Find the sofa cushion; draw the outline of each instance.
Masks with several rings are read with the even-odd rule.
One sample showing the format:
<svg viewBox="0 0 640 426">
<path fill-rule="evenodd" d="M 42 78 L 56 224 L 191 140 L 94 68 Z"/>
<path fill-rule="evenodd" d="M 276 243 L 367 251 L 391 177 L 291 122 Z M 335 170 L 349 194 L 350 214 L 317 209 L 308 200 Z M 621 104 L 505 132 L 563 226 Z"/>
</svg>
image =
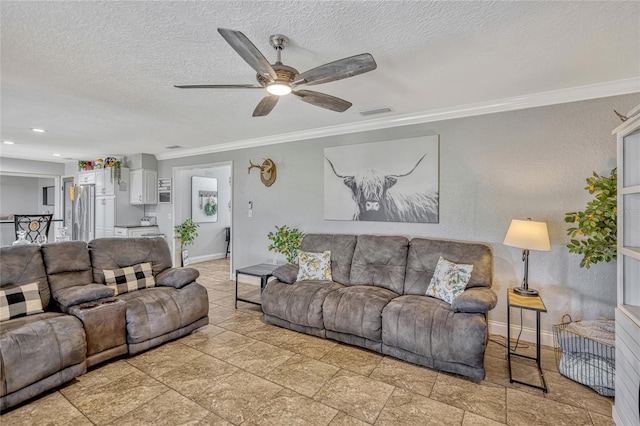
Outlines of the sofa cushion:
<svg viewBox="0 0 640 426">
<path fill-rule="evenodd" d="M 298 253 L 299 267 L 297 277 L 298 281 L 308 280 L 327 281 L 332 281 L 331 266 L 331 251 L 325 251 L 320 253 L 314 252 L 308 252 L 300 250 Z"/>
<path fill-rule="evenodd" d="M 0 359 L 4 368 L 0 368 L 0 396 L 7 395 L 55 374 L 70 366 L 85 362 L 86 345 L 85 334 L 82 322 L 73 316 L 56 313 L 42 313 L 3 322 L 0 328 Z"/>
<path fill-rule="evenodd" d="M 299 281 L 293 284 L 286 284 L 276 280 L 271 280 L 262 292 L 262 309 L 264 313 L 301 326 L 324 329 L 323 316 L 323 304 L 328 294 L 345 286 L 338 283 L 327 281 Z"/>
<path fill-rule="evenodd" d="M 115 293 L 113 296 L 155 286 L 155 280 L 153 276 L 150 263 L 143 263 L 135 265 L 129 267 L 111 270 L 104 270 L 103 272 L 106 284 L 109 288 L 113 289 Z"/>
<path fill-rule="evenodd" d="M 473 265 L 467 264 L 458 264 L 448 261 L 442 257 L 440 257 L 426 293 L 426 295 L 434 297 L 451 304 L 456 297 L 464 291 L 469 280 L 473 269 Z"/>
<path fill-rule="evenodd" d="M 39 292 L 43 309 L 47 309 L 50 298 L 50 291 L 47 278 L 40 247 L 34 244 L 29 245 L 11 246 L 0 247 L 0 286 L 25 284 L 33 282 L 38 282 Z"/>
<path fill-rule="evenodd" d="M 303 239 L 300 249 L 304 251 L 313 252 L 318 252 L 331 251 L 331 257 L 332 281 L 346 285 L 350 284 L 351 265 L 357 240 L 357 236 L 353 235 L 327 234 L 307 234 Z"/>
<path fill-rule="evenodd" d="M 385 288 L 370 286 L 349 286 L 335 291 L 328 294 L 323 305 L 323 313 L 324 327 L 328 330 L 357 336 L 378 342 L 382 342 L 382 314 L 384 307 L 393 299 L 399 295 Z"/>
<path fill-rule="evenodd" d="M 477 243 L 470 243 L 442 240 L 413 238 L 410 243 L 407 260 L 407 268 L 403 294 L 425 295 L 440 256 L 452 262 L 462 264 L 473 264 L 474 266 L 467 288 L 478 287 L 491 287 L 492 283 L 493 263 L 493 257 L 491 249 L 488 245 Z"/>
<path fill-rule="evenodd" d="M 92 284 L 81 285 L 63 288 L 58 290 L 53 294 L 54 298 L 58 303 L 64 312 L 67 312 L 68 308 L 80 304 L 114 296 L 115 290 L 102 284 L 90 283 Z"/>
<path fill-rule="evenodd" d="M 407 295 L 394 298 L 384 309 L 382 316 L 382 340 L 385 345 L 399 348 L 435 360 L 464 364 L 478 368 L 482 368 L 488 332 L 485 315 L 480 313 L 455 313 L 447 303 L 427 296 Z"/>
<path fill-rule="evenodd" d="M 42 254 L 49 283 L 54 299 L 57 291 L 64 288 L 87 284 L 93 282 L 93 276 L 89 253 L 86 243 L 83 241 L 69 241 L 46 244 L 42 245 Z"/>
<path fill-rule="evenodd" d="M 126 309 L 127 343 L 139 343 L 160 336 L 189 325 L 208 315 L 209 308 L 207 290 L 198 283 L 191 283 L 179 289 L 171 287 L 154 287 L 118 295 L 119 299 L 124 300 L 127 304 Z"/>
<path fill-rule="evenodd" d="M 286 264 L 279 266 L 273 270 L 272 275 L 282 282 L 288 284 L 292 284 L 297 281 L 298 269 L 299 269 L 298 265 L 290 264 Z"/>
<path fill-rule="evenodd" d="M 38 282 L 32 283 L 13 286 L 7 286 L 0 288 L 0 321 L 5 321 L 11 319 L 43 312 L 43 309 L 38 289 Z"/>
<path fill-rule="evenodd" d="M 162 238 L 101 238 L 90 241 L 88 245 L 93 271 L 93 282 L 100 283 L 105 283 L 104 275 L 103 271 L 122 268 L 146 262 L 151 263 L 154 276 L 167 269 L 172 266 L 172 261 L 168 243 Z"/>
<path fill-rule="evenodd" d="M 358 237 L 351 268 L 351 285 L 372 285 L 385 288 L 402 295 L 404 285 L 408 246 L 408 238 L 397 236 L 384 236 L 362 235 Z"/>
<path fill-rule="evenodd" d="M 184 267 L 185 268 L 171 268 L 162 272 L 155 277 L 156 285 L 163 286 L 168 286 L 176 288 L 181 288 L 193 282 L 201 275 L 197 269 Z"/>
</svg>

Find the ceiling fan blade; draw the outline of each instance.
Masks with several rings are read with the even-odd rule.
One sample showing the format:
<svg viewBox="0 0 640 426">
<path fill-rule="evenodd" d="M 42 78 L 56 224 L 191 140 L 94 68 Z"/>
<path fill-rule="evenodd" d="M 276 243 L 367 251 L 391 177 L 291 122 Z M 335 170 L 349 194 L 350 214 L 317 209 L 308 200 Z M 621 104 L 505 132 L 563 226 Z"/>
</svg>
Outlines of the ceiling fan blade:
<svg viewBox="0 0 640 426">
<path fill-rule="evenodd" d="M 352 106 L 352 103 L 342 99 L 333 96 L 318 92 L 306 90 L 292 91 L 292 94 L 298 97 L 302 100 L 313 105 L 338 112 L 343 112 Z"/>
<path fill-rule="evenodd" d="M 257 88 L 261 89 L 265 87 L 253 84 L 178 84 L 173 87 L 184 89 L 201 89 L 205 88 L 206 89 L 210 88 L 215 89 L 238 88 L 251 88 L 249 89 Z"/>
<path fill-rule="evenodd" d="M 316 85 L 346 78 L 371 71 L 378 67 L 372 55 L 367 53 L 364 53 L 325 64 L 302 73 L 295 77 L 293 84 L 296 85 L 304 84 L 309 85 Z"/>
<path fill-rule="evenodd" d="M 279 100 L 279 96 L 275 95 L 268 95 L 263 98 L 259 103 L 255 109 L 252 116 L 255 117 L 265 116 L 269 114 L 273 109 Z"/>
<path fill-rule="evenodd" d="M 223 28 L 218 28 L 218 31 L 222 36 L 239 55 L 255 70 L 260 74 L 272 81 L 277 79 L 277 74 L 268 61 L 264 56 L 246 36 L 241 32 Z"/>
</svg>

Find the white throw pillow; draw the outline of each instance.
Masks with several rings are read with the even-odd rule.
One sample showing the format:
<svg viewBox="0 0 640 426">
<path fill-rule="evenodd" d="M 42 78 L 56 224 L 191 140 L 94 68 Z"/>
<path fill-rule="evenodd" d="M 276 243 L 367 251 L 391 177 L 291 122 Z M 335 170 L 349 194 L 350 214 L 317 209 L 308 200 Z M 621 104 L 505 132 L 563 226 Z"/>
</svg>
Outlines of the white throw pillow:
<svg viewBox="0 0 640 426">
<path fill-rule="evenodd" d="M 297 281 L 308 280 L 332 281 L 331 264 L 331 252 L 327 251 L 320 253 L 299 251 L 298 254 L 299 264 L 299 268 L 297 277 Z"/>
<path fill-rule="evenodd" d="M 457 264 L 440 257 L 437 264 L 435 271 L 427 290 L 426 295 L 437 298 L 451 304 L 457 295 L 464 291 L 470 279 L 473 268 L 473 265 L 467 264 Z"/>
</svg>

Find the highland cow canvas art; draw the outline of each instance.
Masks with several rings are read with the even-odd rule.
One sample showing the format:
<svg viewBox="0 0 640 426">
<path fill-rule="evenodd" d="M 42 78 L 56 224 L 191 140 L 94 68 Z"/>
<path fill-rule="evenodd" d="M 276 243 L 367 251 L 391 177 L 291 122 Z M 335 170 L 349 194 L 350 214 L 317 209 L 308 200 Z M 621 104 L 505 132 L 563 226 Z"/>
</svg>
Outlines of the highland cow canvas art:
<svg viewBox="0 0 640 426">
<path fill-rule="evenodd" d="M 325 148 L 324 153 L 324 219 L 331 220 L 439 223 L 439 135 L 429 136 L 353 145 Z"/>
</svg>

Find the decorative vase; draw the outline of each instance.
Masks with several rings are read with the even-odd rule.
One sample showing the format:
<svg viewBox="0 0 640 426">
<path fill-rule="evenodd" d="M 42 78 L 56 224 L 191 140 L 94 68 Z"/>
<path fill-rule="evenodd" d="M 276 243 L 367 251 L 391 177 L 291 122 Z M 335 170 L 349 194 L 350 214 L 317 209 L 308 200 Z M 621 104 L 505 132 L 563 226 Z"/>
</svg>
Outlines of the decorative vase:
<svg viewBox="0 0 640 426">
<path fill-rule="evenodd" d="M 17 246 L 20 245 L 28 245 L 32 244 L 30 242 L 26 240 L 26 231 L 21 230 L 17 231 L 18 239 L 11 244 Z"/>
</svg>

